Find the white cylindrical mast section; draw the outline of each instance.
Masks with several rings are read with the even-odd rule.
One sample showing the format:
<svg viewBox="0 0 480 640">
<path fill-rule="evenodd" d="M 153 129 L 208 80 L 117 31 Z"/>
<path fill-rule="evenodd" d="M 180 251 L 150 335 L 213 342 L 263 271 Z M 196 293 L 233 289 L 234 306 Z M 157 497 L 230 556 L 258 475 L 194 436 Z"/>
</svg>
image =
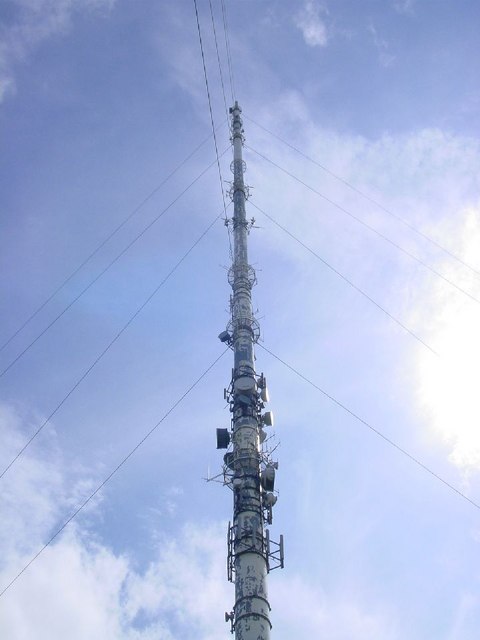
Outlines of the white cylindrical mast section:
<svg viewBox="0 0 480 640">
<path fill-rule="evenodd" d="M 233 201 L 234 205 L 233 226 L 234 250 L 231 280 L 233 292 L 231 301 L 232 321 L 232 343 L 234 354 L 234 366 L 232 384 L 232 413 L 233 469 L 234 514 L 231 541 L 235 588 L 234 622 L 233 626 L 236 640 L 269 640 L 271 625 L 267 588 L 268 556 L 265 537 L 263 495 L 261 485 L 261 451 L 260 438 L 261 426 L 259 408 L 260 396 L 254 362 L 254 344 L 258 338 L 258 325 L 252 313 L 251 289 L 255 282 L 255 272 L 248 262 L 247 240 L 249 229 L 246 217 L 245 204 L 247 194 L 244 179 L 245 164 L 242 157 L 243 143 L 243 128 L 240 105 L 236 102 L 232 108 L 233 166 Z"/>
</svg>

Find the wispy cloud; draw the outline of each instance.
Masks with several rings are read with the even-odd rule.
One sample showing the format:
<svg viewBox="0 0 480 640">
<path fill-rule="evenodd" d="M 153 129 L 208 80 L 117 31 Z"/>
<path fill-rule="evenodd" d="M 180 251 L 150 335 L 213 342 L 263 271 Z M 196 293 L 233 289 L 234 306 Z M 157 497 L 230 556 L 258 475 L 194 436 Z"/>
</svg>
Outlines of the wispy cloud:
<svg viewBox="0 0 480 640">
<path fill-rule="evenodd" d="M 0 103 L 10 94 L 15 91 L 15 69 L 18 64 L 25 63 L 28 59 L 40 45 L 54 35 L 63 35 L 69 32 L 75 12 L 86 11 L 97 11 L 110 10 L 117 0 L 13 0 L 13 18 L 11 24 L 0 27 Z"/>
<path fill-rule="evenodd" d="M 390 67 L 396 59 L 394 55 L 390 53 L 390 48 L 388 42 L 381 36 L 376 28 L 372 22 L 368 26 L 368 30 L 372 37 L 373 43 L 377 50 L 380 64 L 384 67 Z"/>
<path fill-rule="evenodd" d="M 328 44 L 328 30 L 325 22 L 321 15 L 326 15 L 327 11 L 324 6 L 312 0 L 308 0 L 294 18 L 295 24 L 300 30 L 307 45 L 313 47 L 317 46 L 324 47 Z"/>
<path fill-rule="evenodd" d="M 394 8 L 398 13 L 412 15 L 414 11 L 415 0 L 394 0 L 393 5 Z"/>
<path fill-rule="evenodd" d="M 283 574 L 275 595 L 276 601 L 282 603 L 274 613 L 278 625 L 282 630 L 280 636 L 284 638 L 299 637 L 326 637 L 338 640 L 349 640 L 353 637 L 357 640 L 368 640 L 374 638 L 382 638 L 382 640 L 392 640 L 398 638 L 394 623 L 388 620 L 385 612 L 379 611 L 380 607 L 370 611 L 363 605 L 348 594 L 334 596 L 328 595 L 316 584 L 310 584 L 294 575 L 287 578 Z M 276 636 L 279 632 L 275 627 Z"/>
</svg>

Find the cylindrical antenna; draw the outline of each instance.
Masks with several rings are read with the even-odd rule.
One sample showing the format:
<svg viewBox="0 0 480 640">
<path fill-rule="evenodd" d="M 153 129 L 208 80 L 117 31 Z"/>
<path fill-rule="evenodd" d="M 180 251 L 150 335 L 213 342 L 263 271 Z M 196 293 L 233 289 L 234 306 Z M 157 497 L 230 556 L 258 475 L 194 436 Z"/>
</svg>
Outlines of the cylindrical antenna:
<svg viewBox="0 0 480 640">
<path fill-rule="evenodd" d="M 231 622 L 231 630 L 237 640 L 269 640 L 271 627 L 267 583 L 267 575 L 272 568 L 283 567 L 283 538 L 278 544 L 271 541 L 264 524 L 272 522 L 272 509 L 277 499 L 274 492 L 275 474 L 278 464 L 272 461 L 268 450 L 263 444 L 266 438 L 264 428 L 273 425 L 272 412 L 262 413 L 268 398 L 265 376 L 256 374 L 255 367 L 254 345 L 259 340 L 260 330 L 252 309 L 251 291 L 256 281 L 255 271 L 248 262 L 247 240 L 252 223 L 247 221 L 245 203 L 249 194 L 244 182 L 245 164 L 242 157 L 244 134 L 240 107 L 236 101 L 231 109 L 233 153 L 232 169 L 234 178 L 230 193 L 234 206 L 233 218 L 227 223 L 232 225 L 234 242 L 233 259 L 228 278 L 233 292 L 230 300 L 231 318 L 226 330 L 219 335 L 220 340 L 229 344 L 234 352 L 234 365 L 231 382 L 225 392 L 231 412 L 231 429 L 217 429 L 217 448 L 227 448 L 223 468 L 224 482 L 233 492 L 233 523 L 228 526 L 228 577 L 235 585 L 235 603 L 232 611 L 225 614 L 225 620 Z"/>
</svg>

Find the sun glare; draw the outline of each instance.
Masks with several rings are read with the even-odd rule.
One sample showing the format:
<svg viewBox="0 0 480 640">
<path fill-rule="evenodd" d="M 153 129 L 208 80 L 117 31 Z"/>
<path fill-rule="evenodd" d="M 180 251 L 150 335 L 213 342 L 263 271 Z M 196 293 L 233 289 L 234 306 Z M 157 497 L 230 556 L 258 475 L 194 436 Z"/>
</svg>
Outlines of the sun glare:
<svg viewBox="0 0 480 640">
<path fill-rule="evenodd" d="M 433 433 L 451 448 L 450 459 L 456 465 L 466 471 L 480 470 L 480 305 L 440 281 L 423 302 L 428 312 L 424 327 L 429 342 L 440 355 L 439 359 L 426 353 L 419 353 L 417 397 L 421 408 L 431 427 Z M 462 259 L 474 266 L 480 244 L 480 229 L 478 211 L 469 210 L 466 216 L 459 245 Z M 480 300 L 480 276 L 464 268 L 459 282 L 460 271 L 449 266 L 445 262 L 440 271 Z"/>
</svg>

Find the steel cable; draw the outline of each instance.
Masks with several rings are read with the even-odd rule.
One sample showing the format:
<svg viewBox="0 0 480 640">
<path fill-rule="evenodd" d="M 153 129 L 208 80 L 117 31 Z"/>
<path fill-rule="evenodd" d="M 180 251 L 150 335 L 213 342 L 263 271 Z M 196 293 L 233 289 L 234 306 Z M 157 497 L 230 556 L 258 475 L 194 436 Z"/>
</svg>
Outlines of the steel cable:
<svg viewBox="0 0 480 640">
<path fill-rule="evenodd" d="M 222 90 L 224 105 L 227 125 L 229 118 L 229 114 L 226 99 L 225 87 L 224 82 L 222 68 L 219 51 L 216 29 L 214 14 L 213 9 L 212 2 L 213 1 L 209 0 L 210 14 L 211 16 L 212 26 L 216 51 L 217 60 Z"/>
<path fill-rule="evenodd" d="M 232 61 L 231 57 L 230 46 L 230 42 L 228 28 L 228 24 L 226 8 L 224 0 L 221 0 L 223 22 L 225 43 L 227 58 L 232 101 L 234 103 L 236 94 L 234 82 Z"/>
<path fill-rule="evenodd" d="M 207 73 L 202 37 L 197 4 L 197 0 L 193 0 L 194 5 L 199 42 L 200 46 L 206 92 L 208 101 L 209 111 L 216 155 L 220 186 L 224 211 L 224 220 L 228 231 L 228 223 L 226 213 L 226 203 L 223 183 L 223 179 L 220 165 L 217 140 L 215 130 L 214 120 L 212 106 Z M 230 248 L 230 254 L 232 254 L 232 249 L 230 235 L 228 232 Z"/>
</svg>

